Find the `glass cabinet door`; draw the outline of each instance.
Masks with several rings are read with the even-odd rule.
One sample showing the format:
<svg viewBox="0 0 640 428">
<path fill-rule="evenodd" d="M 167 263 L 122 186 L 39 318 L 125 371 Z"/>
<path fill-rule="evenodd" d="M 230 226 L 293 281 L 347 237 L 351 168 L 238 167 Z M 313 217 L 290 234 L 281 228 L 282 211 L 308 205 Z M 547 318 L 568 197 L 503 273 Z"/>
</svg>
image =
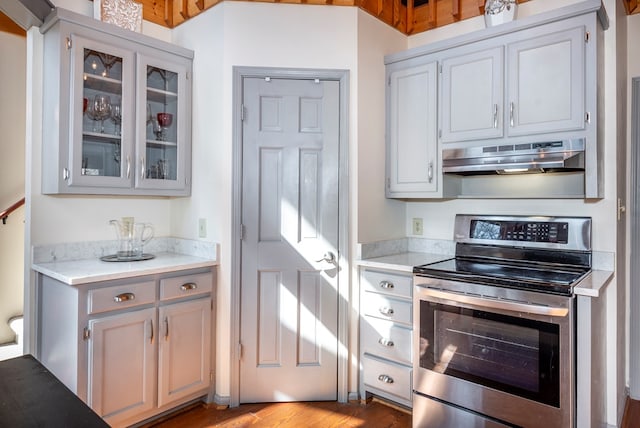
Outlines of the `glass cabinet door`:
<svg viewBox="0 0 640 428">
<path fill-rule="evenodd" d="M 79 37 L 72 37 L 72 96 L 70 102 L 70 115 L 72 119 L 69 184 L 102 187 L 131 187 L 131 145 L 133 134 L 133 53 Z"/>
<path fill-rule="evenodd" d="M 186 167 L 185 163 L 187 152 L 186 148 L 190 139 L 189 126 L 190 118 L 187 109 L 187 65 L 158 60 L 140 55 L 138 59 L 138 114 L 141 119 L 136 122 L 139 128 L 137 152 L 139 169 L 136 176 L 136 187 L 156 189 L 179 189 L 185 187 Z"/>
</svg>

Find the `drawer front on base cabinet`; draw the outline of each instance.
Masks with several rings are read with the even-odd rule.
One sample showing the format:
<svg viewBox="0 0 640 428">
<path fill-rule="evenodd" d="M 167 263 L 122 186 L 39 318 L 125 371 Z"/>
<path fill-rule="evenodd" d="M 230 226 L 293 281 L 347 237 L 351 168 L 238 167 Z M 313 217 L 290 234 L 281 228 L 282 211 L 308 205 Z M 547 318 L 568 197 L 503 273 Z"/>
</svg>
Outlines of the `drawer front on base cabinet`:
<svg viewBox="0 0 640 428">
<path fill-rule="evenodd" d="M 412 277 L 382 271 L 364 270 L 361 277 L 362 286 L 364 290 L 398 297 L 411 298 L 412 294 Z"/>
<path fill-rule="evenodd" d="M 203 273 L 205 274 L 200 274 L 162 279 L 160 282 L 160 300 L 166 300 L 178 298 L 182 298 L 187 296 L 203 294 L 209 293 L 212 290 L 213 278 L 211 273 Z"/>
<path fill-rule="evenodd" d="M 108 287 L 90 290 L 88 293 L 88 313 L 92 314 L 109 311 L 129 308 L 146 304 L 154 303 L 156 299 L 156 285 L 155 281 L 147 281 L 138 283 L 128 284 L 120 286 Z"/>
<path fill-rule="evenodd" d="M 361 344 L 363 352 L 390 359 L 406 364 L 412 365 L 412 330 L 398 325 L 391 322 L 366 316 L 362 318 L 361 333 Z"/>
<path fill-rule="evenodd" d="M 398 300 L 379 294 L 368 292 L 364 292 L 364 300 L 362 303 L 365 315 L 405 324 L 411 326 L 412 324 L 412 303 L 409 301 L 404 301 Z"/>
<path fill-rule="evenodd" d="M 394 395 L 406 400 L 411 400 L 412 388 L 411 380 L 412 372 L 412 368 L 389 362 L 378 360 L 365 355 L 363 359 L 364 379 L 364 384 Z"/>
</svg>

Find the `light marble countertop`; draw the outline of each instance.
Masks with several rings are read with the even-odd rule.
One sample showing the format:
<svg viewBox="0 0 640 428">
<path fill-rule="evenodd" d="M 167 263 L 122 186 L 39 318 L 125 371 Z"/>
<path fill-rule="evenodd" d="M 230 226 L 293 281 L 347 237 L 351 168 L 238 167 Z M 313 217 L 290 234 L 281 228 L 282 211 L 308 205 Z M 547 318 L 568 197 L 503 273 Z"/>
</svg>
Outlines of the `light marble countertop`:
<svg viewBox="0 0 640 428">
<path fill-rule="evenodd" d="M 357 260 L 356 262 L 359 266 L 376 267 L 374 268 L 388 269 L 412 273 L 413 271 L 413 267 L 429 263 L 432 263 L 452 258 L 452 255 L 413 252 L 405 252 L 386 256 Z"/>
<path fill-rule="evenodd" d="M 404 272 L 413 273 L 413 266 L 418 266 L 423 264 L 432 263 L 452 258 L 454 256 L 443 254 L 424 253 L 416 252 L 406 252 L 402 253 L 379 257 L 364 259 L 356 261 L 357 265 L 362 266 L 393 270 Z M 607 270 L 599 270 L 595 269 L 574 287 L 574 294 L 590 297 L 599 297 L 613 277 L 614 272 Z"/>
<path fill-rule="evenodd" d="M 32 269 L 40 273 L 70 285 L 79 285 L 94 282 L 165 273 L 181 270 L 201 268 L 214 266 L 220 264 L 215 259 L 211 259 L 176 253 L 164 252 L 155 254 L 155 259 L 133 262 L 104 262 L 98 258 L 36 263 L 32 264 Z"/>
</svg>

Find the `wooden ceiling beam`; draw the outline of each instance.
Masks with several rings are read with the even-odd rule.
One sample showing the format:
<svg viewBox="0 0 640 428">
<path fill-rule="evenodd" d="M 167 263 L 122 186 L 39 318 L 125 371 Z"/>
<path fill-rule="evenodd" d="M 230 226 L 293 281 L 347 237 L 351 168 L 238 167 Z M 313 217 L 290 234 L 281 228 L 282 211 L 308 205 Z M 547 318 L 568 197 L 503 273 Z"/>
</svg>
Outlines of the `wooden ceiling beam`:
<svg viewBox="0 0 640 428">
<path fill-rule="evenodd" d="M 26 37 L 26 31 L 21 27 L 17 24 L 10 18 L 2 12 L 0 10 L 0 32 L 3 32 L 23 37 Z"/>
</svg>

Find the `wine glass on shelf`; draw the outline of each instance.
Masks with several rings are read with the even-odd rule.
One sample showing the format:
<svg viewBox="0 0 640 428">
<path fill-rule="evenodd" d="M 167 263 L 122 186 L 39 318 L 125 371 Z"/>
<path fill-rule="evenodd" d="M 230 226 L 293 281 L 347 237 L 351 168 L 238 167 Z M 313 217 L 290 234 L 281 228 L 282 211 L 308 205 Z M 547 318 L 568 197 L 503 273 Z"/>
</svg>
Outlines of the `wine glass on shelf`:
<svg viewBox="0 0 640 428">
<path fill-rule="evenodd" d="M 111 111 L 111 107 L 110 96 L 102 94 L 98 94 L 94 96 L 93 105 L 93 114 L 94 120 L 101 120 L 101 133 L 104 133 L 104 120 L 110 117 Z"/>
<path fill-rule="evenodd" d="M 168 128 L 172 125 L 173 119 L 173 115 L 170 113 L 163 112 L 157 114 L 157 121 L 159 126 L 161 130 L 161 140 L 166 140 L 166 132 Z"/>
<path fill-rule="evenodd" d="M 121 135 L 121 131 L 122 115 L 121 106 L 120 102 L 111 105 L 111 110 L 110 117 L 111 121 L 115 124 L 115 134 L 117 135 Z"/>
</svg>

